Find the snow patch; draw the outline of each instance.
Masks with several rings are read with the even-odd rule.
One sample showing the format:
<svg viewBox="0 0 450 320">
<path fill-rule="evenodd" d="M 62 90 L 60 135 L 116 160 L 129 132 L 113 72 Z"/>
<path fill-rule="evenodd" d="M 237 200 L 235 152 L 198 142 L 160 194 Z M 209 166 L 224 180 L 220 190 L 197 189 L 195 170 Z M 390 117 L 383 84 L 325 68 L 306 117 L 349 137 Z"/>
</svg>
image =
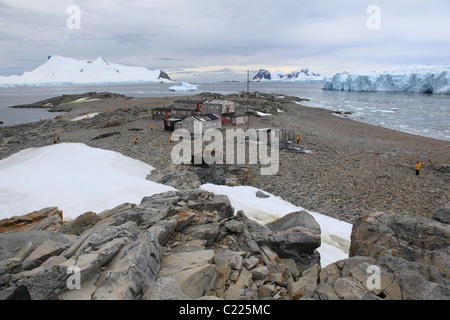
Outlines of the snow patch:
<svg viewBox="0 0 450 320">
<path fill-rule="evenodd" d="M 124 203 L 140 203 L 143 197 L 176 189 L 171 187 L 146 180 L 147 175 L 155 168 L 140 161 L 122 155 L 116 152 L 90 147 L 80 143 L 62 143 L 43 147 L 23 150 L 7 158 L 0 161 L 0 219 L 27 214 L 46 207 L 56 206 L 63 211 L 64 219 L 72 219 L 85 212 L 92 211 L 98 213 Z"/>
<path fill-rule="evenodd" d="M 70 120 L 71 121 L 79 121 L 85 119 L 89 119 L 94 117 L 99 114 L 100 114 L 99 112 L 96 112 L 87 114 L 77 117 L 76 117 Z"/>
</svg>

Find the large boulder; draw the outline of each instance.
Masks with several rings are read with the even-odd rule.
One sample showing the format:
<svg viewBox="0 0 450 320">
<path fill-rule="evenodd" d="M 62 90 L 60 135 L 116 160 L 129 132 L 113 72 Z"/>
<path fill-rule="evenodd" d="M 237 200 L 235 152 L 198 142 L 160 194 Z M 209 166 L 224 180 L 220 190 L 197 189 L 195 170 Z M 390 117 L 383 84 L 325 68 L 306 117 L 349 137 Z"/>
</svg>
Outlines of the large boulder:
<svg viewBox="0 0 450 320">
<path fill-rule="evenodd" d="M 409 261 L 435 265 L 435 259 L 442 260 L 437 256 L 447 256 L 447 249 L 450 245 L 450 225 L 434 220 L 422 217 L 409 216 L 398 214 L 374 213 L 360 218 L 356 221 L 353 228 L 351 237 L 350 256 L 362 255 L 377 258 L 385 256 L 391 256 L 400 257 Z M 448 263 L 444 259 L 442 262 L 444 266 L 448 267 Z M 448 268 L 441 270 L 448 275 Z"/>
<path fill-rule="evenodd" d="M 321 245 L 321 231 L 320 226 L 310 214 L 304 210 L 302 211 L 292 212 L 273 222 L 266 224 L 266 225 L 273 233 L 268 238 L 268 246 L 278 254 L 280 258 L 291 258 L 296 260 L 302 265 L 302 269 L 307 268 L 315 264 L 318 257 L 319 256 L 315 250 Z M 311 265 L 311 260 L 315 261 Z M 311 257 L 316 257 L 316 259 L 312 259 Z"/>
<path fill-rule="evenodd" d="M 356 221 L 352 231 L 350 251 L 350 257 L 365 256 L 375 259 L 371 263 L 390 275 L 398 285 L 399 293 L 395 298 L 404 299 L 442 299 L 446 300 L 450 298 L 450 228 L 448 224 L 428 218 L 396 214 L 380 213 L 364 215 Z"/>
<path fill-rule="evenodd" d="M 192 299 L 195 299 L 203 296 L 212 289 L 218 274 L 216 267 L 212 264 L 214 256 L 214 250 L 204 250 L 200 251 L 172 254 L 162 261 L 161 267 L 158 274 L 159 277 L 169 277 L 176 281 L 184 294 Z"/>
</svg>

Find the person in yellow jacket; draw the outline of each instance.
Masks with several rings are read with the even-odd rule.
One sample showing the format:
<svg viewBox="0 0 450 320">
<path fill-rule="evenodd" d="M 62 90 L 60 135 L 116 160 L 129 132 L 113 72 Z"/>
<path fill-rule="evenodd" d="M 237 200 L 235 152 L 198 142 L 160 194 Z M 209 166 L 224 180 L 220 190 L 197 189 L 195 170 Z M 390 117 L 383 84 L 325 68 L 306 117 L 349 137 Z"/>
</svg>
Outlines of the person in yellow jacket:
<svg viewBox="0 0 450 320">
<path fill-rule="evenodd" d="M 300 137 L 298 134 L 296 138 L 297 144 L 299 144 L 300 138 Z"/>
<path fill-rule="evenodd" d="M 134 137 L 134 142 L 136 145 L 138 141 L 137 137 Z"/>
<path fill-rule="evenodd" d="M 417 175 L 421 174 L 420 173 L 420 170 L 422 166 L 423 165 L 419 162 L 421 161 L 417 161 L 415 165 L 416 176 Z"/>
</svg>

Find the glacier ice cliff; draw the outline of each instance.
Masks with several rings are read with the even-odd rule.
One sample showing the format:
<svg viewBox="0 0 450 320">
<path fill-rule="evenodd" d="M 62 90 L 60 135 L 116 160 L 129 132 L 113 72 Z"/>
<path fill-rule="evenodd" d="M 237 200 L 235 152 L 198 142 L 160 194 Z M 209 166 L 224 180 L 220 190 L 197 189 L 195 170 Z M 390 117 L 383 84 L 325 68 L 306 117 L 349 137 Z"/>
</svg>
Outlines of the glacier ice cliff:
<svg viewBox="0 0 450 320">
<path fill-rule="evenodd" d="M 406 92 L 425 93 L 450 94 L 450 67 L 425 67 L 423 68 L 414 68 L 381 72 L 383 73 L 373 72 L 364 74 L 344 72 L 335 74 L 333 77 L 325 77 L 322 89 L 327 90 L 354 91 Z"/>
</svg>

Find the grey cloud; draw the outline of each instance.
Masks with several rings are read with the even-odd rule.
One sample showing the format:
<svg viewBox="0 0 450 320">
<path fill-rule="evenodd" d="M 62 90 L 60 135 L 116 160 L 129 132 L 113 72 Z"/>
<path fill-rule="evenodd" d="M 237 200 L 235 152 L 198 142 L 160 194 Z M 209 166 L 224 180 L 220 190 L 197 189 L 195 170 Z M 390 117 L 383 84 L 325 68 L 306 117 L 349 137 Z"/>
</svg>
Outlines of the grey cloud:
<svg viewBox="0 0 450 320">
<path fill-rule="evenodd" d="M 189 67 L 205 70 L 216 70 L 218 78 L 233 75 L 235 66 L 258 65 L 274 69 L 284 66 L 336 66 L 341 69 L 347 69 L 356 65 L 420 63 L 448 64 L 448 59 L 444 53 L 450 49 L 450 40 L 447 34 L 450 24 L 447 14 L 450 9 L 450 3 L 445 0 L 424 1 L 376 0 L 381 9 L 381 30 L 369 31 L 366 26 L 367 15 L 366 8 L 374 2 L 370 0 L 350 0 L 346 1 L 320 0 L 314 2 L 301 0 L 212 0 L 130 1 L 112 0 L 105 2 L 76 0 L 81 9 L 81 30 L 68 31 L 65 25 L 66 15 L 65 8 L 69 3 L 54 0 L 13 3 L 5 0 L 0 4 L 1 19 L 0 46 L 0 74 L 4 75 L 23 65 L 21 72 L 29 70 L 30 64 L 23 61 L 38 61 L 37 57 L 42 57 L 52 54 L 66 55 L 77 59 L 94 59 L 98 56 L 103 56 L 111 61 L 125 61 L 139 65 L 162 64 L 161 68 L 199 77 L 213 77 L 210 72 L 190 70 Z M 217 72 L 217 66 L 234 66 L 228 70 Z"/>
</svg>

